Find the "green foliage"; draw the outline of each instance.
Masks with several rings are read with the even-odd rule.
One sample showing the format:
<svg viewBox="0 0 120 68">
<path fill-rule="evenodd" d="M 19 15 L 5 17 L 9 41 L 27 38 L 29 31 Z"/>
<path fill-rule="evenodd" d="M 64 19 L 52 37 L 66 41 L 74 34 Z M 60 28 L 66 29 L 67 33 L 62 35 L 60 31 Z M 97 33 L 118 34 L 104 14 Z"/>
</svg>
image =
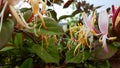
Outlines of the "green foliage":
<svg viewBox="0 0 120 68">
<path fill-rule="evenodd" d="M 101 46 L 102 44 L 98 42 L 95 41 L 98 40 L 99 36 L 96 36 L 92 35 L 92 40 L 90 34 L 82 35 L 84 31 L 81 31 L 81 33 L 77 32 L 80 28 L 79 29 L 75 29 L 76 30 L 74 34 L 72 35 L 76 38 L 71 38 L 71 32 L 74 32 L 74 29 L 70 29 L 69 28 L 73 27 L 73 26 L 80 27 L 82 26 L 83 22 L 82 16 L 82 12 L 86 12 L 88 15 L 92 10 L 92 12 L 101 7 L 103 6 L 98 6 L 96 7 L 92 4 L 86 3 L 86 1 L 69 0 L 64 4 L 63 8 L 67 8 L 71 5 L 73 4 L 75 8 L 75 10 L 69 15 L 64 15 L 60 17 L 57 20 L 57 14 L 55 10 L 54 9 L 50 9 L 46 11 L 46 17 L 43 16 L 44 21 L 47 28 L 44 28 L 41 20 L 39 16 L 33 14 L 32 10 L 34 9 L 32 8 L 21 8 L 20 11 L 23 17 L 28 24 L 29 26 L 33 26 L 33 29 L 26 29 L 17 23 L 19 21 L 14 21 L 16 20 L 9 10 L 5 9 L 4 17 L 3 20 L 2 29 L 0 32 L 0 67 L 5 68 L 110 68 L 111 66 L 109 62 L 109 59 L 117 52 L 120 45 L 119 39 L 111 41 L 107 41 L 109 50 L 109 54 L 108 52 L 107 54 Z M 71 18 L 68 22 L 68 31 L 64 32 L 63 31 L 62 27 L 58 25 L 59 21 L 64 20 L 69 17 Z M 63 3 L 63 0 L 48 0 L 46 6 L 48 7 L 53 5 L 54 4 L 59 4 Z M 2 18 L 2 9 L 4 5 L 4 0 L 1 0 L 0 7 L 0 18 Z M 39 10 L 42 15 L 44 15 L 44 10 L 42 13 L 41 9 Z M 80 17 L 75 17 L 78 13 Z M 77 44 L 81 44 L 77 49 L 75 48 L 79 45 Z M 111 31 L 110 35 L 114 36 Z M 118 34 L 116 32 L 115 36 L 120 34 Z M 84 37 L 78 38 L 81 36 L 86 36 Z M 20 16 L 18 12 L 18 19 L 19 17 Z M 81 30 L 83 30 L 88 27 L 86 27 Z M 70 46 L 67 44 L 70 43 Z M 97 17 L 96 15 L 96 19 L 97 21 Z M 23 25 L 26 23 L 22 23 Z M 22 22 L 24 21 L 23 19 Z"/>
<path fill-rule="evenodd" d="M 74 56 L 74 51 L 75 47 L 72 47 L 69 52 L 69 49 L 66 54 L 66 63 L 80 63 L 84 62 L 89 59 L 91 54 L 90 53 L 88 50 L 84 50 L 84 52 L 79 52 L 75 55 Z"/>
<path fill-rule="evenodd" d="M 0 52 L 7 51 L 14 49 L 14 47 L 12 46 L 7 46 L 3 48 L 0 50 Z"/>
<path fill-rule="evenodd" d="M 2 25 L 2 28 L 0 32 L 0 48 L 4 46 L 6 43 L 7 45 L 7 43 L 11 37 L 12 35 L 12 33 L 14 29 L 14 23 L 11 19 L 7 19 L 6 21 L 5 19 Z"/>
<path fill-rule="evenodd" d="M 22 48 L 23 44 L 22 34 L 20 33 L 16 33 L 14 41 L 14 45 L 19 48 Z"/>
<path fill-rule="evenodd" d="M 104 59 L 102 60 L 107 59 L 108 59 L 114 55 L 117 51 L 118 50 L 117 47 L 116 47 L 112 45 L 108 45 L 109 52 L 107 54 L 101 46 L 96 46 L 95 49 L 94 53 L 93 53 L 95 58 L 100 59 Z"/>
<path fill-rule="evenodd" d="M 120 47 L 120 42 L 113 42 L 112 44 L 116 47 Z"/>
<path fill-rule="evenodd" d="M 27 58 L 22 64 L 20 68 L 32 68 L 32 62 L 33 62 L 32 58 Z"/>
<path fill-rule="evenodd" d="M 37 55 L 46 63 L 57 63 L 58 65 L 59 61 L 59 53 L 57 48 L 58 47 L 53 44 L 54 43 L 53 40 L 49 40 L 50 42 L 48 46 L 49 47 L 42 47 L 46 45 L 41 46 L 39 45 L 33 45 L 33 46 L 30 50 Z M 48 60 L 48 58 L 49 58 L 49 59 Z"/>
<path fill-rule="evenodd" d="M 47 27 L 47 29 L 43 28 L 44 27 L 40 28 L 41 24 L 40 18 L 39 20 L 38 18 L 37 27 L 35 28 L 36 32 L 36 34 L 41 35 L 41 34 L 44 35 L 59 35 L 63 34 L 63 31 L 61 27 L 59 26 L 58 25 L 56 21 L 52 18 L 46 17 L 44 17 L 45 24 Z M 34 29 L 30 31 L 34 32 Z"/>
<path fill-rule="evenodd" d="M 57 12 L 56 14 L 55 10 L 49 9 L 48 10 L 49 17 L 51 17 L 55 20 L 57 21 Z"/>
</svg>

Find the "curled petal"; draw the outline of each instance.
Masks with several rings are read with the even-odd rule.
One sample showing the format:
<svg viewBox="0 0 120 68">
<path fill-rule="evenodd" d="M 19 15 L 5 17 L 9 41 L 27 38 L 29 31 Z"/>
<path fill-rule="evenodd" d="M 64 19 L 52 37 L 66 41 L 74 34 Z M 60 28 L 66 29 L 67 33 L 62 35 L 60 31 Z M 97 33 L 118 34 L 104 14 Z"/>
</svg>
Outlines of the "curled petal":
<svg viewBox="0 0 120 68">
<path fill-rule="evenodd" d="M 84 22 L 87 27 L 91 30 L 93 29 L 92 26 L 92 12 L 88 17 L 86 13 L 82 13 L 84 14 L 83 19 Z"/>
<path fill-rule="evenodd" d="M 74 51 L 74 55 L 75 55 L 78 48 L 81 44 L 80 42 L 75 48 Z"/>
<path fill-rule="evenodd" d="M 31 27 L 29 27 L 25 20 L 22 19 L 24 18 L 21 19 L 14 7 L 15 6 L 9 5 L 9 7 L 11 11 L 11 12 L 15 18 L 18 23 L 24 27 L 28 29 L 31 29 Z"/>
<path fill-rule="evenodd" d="M 103 47 L 106 53 L 108 53 L 109 52 L 106 41 L 107 37 L 107 35 L 103 35 L 102 39 L 103 45 Z"/>
<path fill-rule="evenodd" d="M 7 0 L 9 5 L 12 5 L 13 6 L 18 4 L 21 0 Z"/>
<path fill-rule="evenodd" d="M 32 7 L 32 10 L 33 14 L 37 14 L 39 11 L 39 0 L 30 0 L 30 3 Z"/>
<path fill-rule="evenodd" d="M 108 34 L 108 23 L 109 19 L 108 15 L 106 11 L 103 11 L 99 13 L 98 24 L 100 31 L 103 35 Z"/>
<path fill-rule="evenodd" d="M 41 13 L 38 12 L 38 14 L 42 23 L 42 26 L 46 29 L 48 29 L 46 25 L 43 17 Z"/>
</svg>

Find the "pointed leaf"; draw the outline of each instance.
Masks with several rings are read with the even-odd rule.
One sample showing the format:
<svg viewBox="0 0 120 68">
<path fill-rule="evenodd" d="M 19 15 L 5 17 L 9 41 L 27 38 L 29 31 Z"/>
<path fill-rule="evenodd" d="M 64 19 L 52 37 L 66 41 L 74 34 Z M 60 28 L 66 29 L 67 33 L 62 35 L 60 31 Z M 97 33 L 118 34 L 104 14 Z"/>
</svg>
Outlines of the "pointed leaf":
<svg viewBox="0 0 120 68">
<path fill-rule="evenodd" d="M 20 68 L 32 68 L 32 62 L 33 62 L 32 58 L 27 58 L 29 59 L 26 59 L 23 63 Z"/>
<path fill-rule="evenodd" d="M 4 21 L 2 25 L 2 29 L 0 33 L 0 48 L 4 46 L 9 40 L 12 35 L 12 33 L 14 29 L 14 22 L 12 20 L 8 19 Z"/>
<path fill-rule="evenodd" d="M 22 42 L 23 44 L 22 39 L 22 34 L 20 33 L 16 33 L 14 43 L 16 46 L 17 47 L 22 48 Z"/>
<path fill-rule="evenodd" d="M 45 24 L 46 25 L 48 29 L 44 29 L 43 27 L 39 29 L 40 25 L 39 25 L 41 22 L 42 21 L 38 21 L 38 27 L 37 25 L 36 31 L 38 35 L 42 35 L 40 34 L 47 35 L 59 35 L 63 33 L 63 31 L 61 27 L 59 26 L 58 26 L 57 22 L 52 18 L 46 17 L 44 18 Z M 34 32 L 34 30 L 30 30 L 33 32 Z"/>
<path fill-rule="evenodd" d="M 84 54 L 82 53 L 81 52 L 79 53 L 75 56 L 73 55 L 74 53 L 74 48 L 71 49 L 71 50 L 66 53 L 66 63 L 80 63 L 86 60 L 90 57 L 90 53 L 88 51 L 84 51 Z M 83 56 L 84 55 L 84 58 Z"/>
<path fill-rule="evenodd" d="M 34 44 L 36 45 L 33 45 L 32 49 L 29 50 L 36 54 L 46 63 L 59 63 L 59 53 L 57 47 L 58 46 L 55 46 L 53 38 L 49 38 L 51 39 L 48 39 L 48 44 L 50 45 L 46 46 L 46 42 L 44 42 L 42 46 L 38 45 Z"/>
<path fill-rule="evenodd" d="M 54 18 L 57 22 L 57 14 L 54 10 L 50 9 L 47 10 L 51 13 L 53 19 Z"/>
<path fill-rule="evenodd" d="M 58 48 L 53 47 L 54 45 L 50 47 L 47 48 L 49 49 L 46 49 L 38 45 L 34 45 L 31 50 L 32 52 L 36 54 L 46 63 L 59 63 L 59 56 L 58 51 L 55 50 Z M 51 48 L 51 49 L 50 50 L 50 48 Z"/>
<path fill-rule="evenodd" d="M 15 48 L 12 46 L 7 46 L 3 48 L 0 50 L 0 52 L 5 51 L 11 50 Z"/>
</svg>

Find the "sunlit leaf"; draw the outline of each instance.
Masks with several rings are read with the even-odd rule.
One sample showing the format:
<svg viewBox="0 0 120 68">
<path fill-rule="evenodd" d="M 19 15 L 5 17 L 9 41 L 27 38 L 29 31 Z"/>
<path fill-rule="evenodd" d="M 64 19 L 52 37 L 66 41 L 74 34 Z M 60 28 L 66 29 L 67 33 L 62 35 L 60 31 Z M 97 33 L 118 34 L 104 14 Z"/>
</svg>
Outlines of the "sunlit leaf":
<svg viewBox="0 0 120 68">
<path fill-rule="evenodd" d="M 12 46 L 7 46 L 3 48 L 0 50 L 0 52 L 5 51 L 11 50 L 15 48 Z"/>
<path fill-rule="evenodd" d="M 45 17 L 44 20 L 46 25 L 48 29 L 40 28 L 39 30 L 40 25 L 39 25 L 41 22 L 42 21 L 38 21 L 38 27 L 37 25 L 36 31 L 38 35 L 42 35 L 40 34 L 45 35 L 59 35 L 63 33 L 63 30 L 62 29 L 58 24 L 53 18 Z M 34 30 L 31 31 L 34 32 Z"/>
<path fill-rule="evenodd" d="M 31 9 L 32 8 L 22 8 L 19 10 L 23 13 Z"/>
</svg>

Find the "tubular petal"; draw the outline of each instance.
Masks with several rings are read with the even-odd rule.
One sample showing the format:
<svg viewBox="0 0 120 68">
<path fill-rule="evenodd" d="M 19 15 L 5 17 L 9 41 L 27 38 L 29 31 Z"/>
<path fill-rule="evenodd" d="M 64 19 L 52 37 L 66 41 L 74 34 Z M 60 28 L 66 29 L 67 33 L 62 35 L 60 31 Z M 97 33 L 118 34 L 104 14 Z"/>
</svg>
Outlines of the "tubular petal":
<svg viewBox="0 0 120 68">
<path fill-rule="evenodd" d="M 103 35 L 108 34 L 108 22 L 109 18 L 107 12 L 105 11 L 103 11 L 99 13 L 98 24 L 100 31 Z"/>
<path fill-rule="evenodd" d="M 81 44 L 80 42 L 75 48 L 74 51 L 74 55 L 75 55 L 78 48 Z"/>
<path fill-rule="evenodd" d="M 103 35 L 102 39 L 103 43 L 103 47 L 106 53 L 108 53 L 109 52 L 106 41 L 107 37 L 107 35 Z"/>
<path fill-rule="evenodd" d="M 46 25 L 43 17 L 41 13 L 38 12 L 38 14 L 42 23 L 42 26 L 46 29 L 48 29 Z"/>
<path fill-rule="evenodd" d="M 91 30 L 93 29 L 92 26 L 92 15 L 91 13 L 88 17 L 86 13 L 84 13 L 84 15 L 83 20 L 86 26 Z"/>
<path fill-rule="evenodd" d="M 15 6 L 9 5 L 9 7 L 11 11 L 11 12 L 15 18 L 18 23 L 24 27 L 28 29 L 31 29 L 31 27 L 29 27 L 29 26 L 25 24 L 27 22 L 23 21 L 22 20 L 19 16 L 14 7 Z M 24 22 L 25 23 L 23 23 L 23 22 Z"/>
<path fill-rule="evenodd" d="M 33 14 L 37 14 L 39 11 L 39 0 L 30 0 L 31 6 L 32 6 L 32 10 Z"/>
</svg>

